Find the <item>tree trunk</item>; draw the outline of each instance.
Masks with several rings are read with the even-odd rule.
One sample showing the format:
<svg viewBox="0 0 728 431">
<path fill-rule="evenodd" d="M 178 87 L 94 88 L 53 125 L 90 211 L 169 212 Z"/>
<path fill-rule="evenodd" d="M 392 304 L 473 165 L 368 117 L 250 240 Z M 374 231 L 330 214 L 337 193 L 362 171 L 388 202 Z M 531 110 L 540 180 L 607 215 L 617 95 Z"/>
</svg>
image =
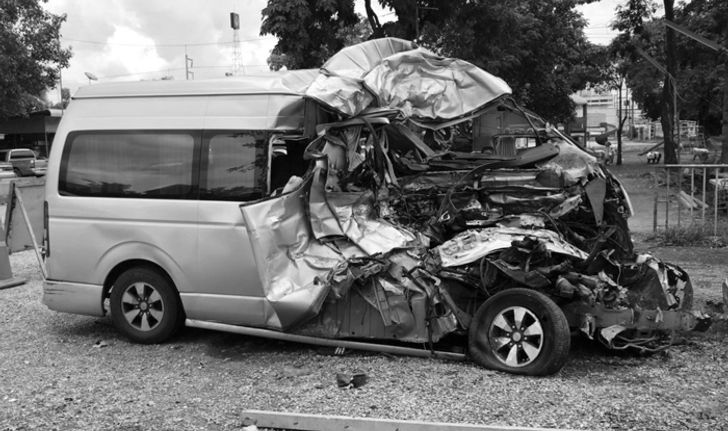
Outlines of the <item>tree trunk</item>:
<svg viewBox="0 0 728 431">
<path fill-rule="evenodd" d="M 624 84 L 624 79 L 620 78 L 619 82 L 618 113 L 617 138 L 617 154 L 616 165 L 622 165 L 622 136 L 623 130 L 622 109 L 623 104 L 622 97 L 622 88 Z"/>
<path fill-rule="evenodd" d="M 669 76 L 665 76 L 665 81 L 663 86 L 662 99 L 661 122 L 663 130 L 664 140 L 664 148 L 665 164 L 675 164 L 678 162 L 676 152 L 676 146 L 674 136 L 674 125 L 677 120 L 674 116 L 675 110 L 675 99 L 674 95 L 675 87 L 674 77 L 676 77 L 677 68 L 677 64 L 675 44 L 675 31 L 666 27 L 665 47 L 667 71 Z M 674 21 L 674 0 L 664 0 L 665 16 L 667 20 Z"/>
<path fill-rule="evenodd" d="M 372 32 L 370 39 L 375 39 L 380 38 L 385 36 L 378 17 L 371 6 L 371 0 L 365 0 L 365 8 L 367 16 L 368 21 L 370 25 Z"/>
<path fill-rule="evenodd" d="M 723 164 L 728 164 L 728 76 L 725 75 L 728 74 L 728 50 L 724 50 L 722 53 L 723 64 L 724 68 L 723 79 L 723 95 L 722 118 L 722 141 L 720 163 Z M 726 38 L 728 38 L 728 25 L 725 29 Z"/>
</svg>

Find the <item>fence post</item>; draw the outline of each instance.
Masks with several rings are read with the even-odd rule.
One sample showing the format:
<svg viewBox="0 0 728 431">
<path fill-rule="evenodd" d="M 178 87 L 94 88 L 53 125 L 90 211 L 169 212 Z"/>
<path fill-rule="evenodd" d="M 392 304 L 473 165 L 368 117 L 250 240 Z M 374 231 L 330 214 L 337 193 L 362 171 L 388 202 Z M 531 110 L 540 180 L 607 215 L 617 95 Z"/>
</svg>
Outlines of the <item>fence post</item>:
<svg viewBox="0 0 728 431">
<path fill-rule="evenodd" d="M 706 189 L 707 181 L 707 168 L 703 168 L 703 175 L 702 194 L 702 198 L 703 202 L 707 204 L 707 187 Z M 704 224 L 705 222 L 706 205 L 703 205 L 702 208 L 702 218 Z"/>
<path fill-rule="evenodd" d="M 654 194 L 653 217 L 653 233 L 657 233 L 658 204 L 659 198 L 659 190 L 658 171 L 659 167 L 655 166 L 654 171 Z"/>
<path fill-rule="evenodd" d="M 666 203 L 665 208 L 666 206 L 665 217 L 665 230 L 667 230 L 669 226 L 669 207 L 670 181 L 670 177 L 671 171 L 670 167 L 665 166 L 666 180 Z"/>
<path fill-rule="evenodd" d="M 719 182 L 719 168 L 715 168 L 715 176 L 714 199 L 714 237 L 717 237 L 717 230 L 718 210 L 718 190 L 720 185 Z"/>
<path fill-rule="evenodd" d="M 676 168 L 677 176 L 677 190 L 676 194 L 677 206 L 677 227 L 679 228 L 681 225 L 681 217 L 682 201 L 679 197 L 682 190 L 682 168 Z"/>
</svg>

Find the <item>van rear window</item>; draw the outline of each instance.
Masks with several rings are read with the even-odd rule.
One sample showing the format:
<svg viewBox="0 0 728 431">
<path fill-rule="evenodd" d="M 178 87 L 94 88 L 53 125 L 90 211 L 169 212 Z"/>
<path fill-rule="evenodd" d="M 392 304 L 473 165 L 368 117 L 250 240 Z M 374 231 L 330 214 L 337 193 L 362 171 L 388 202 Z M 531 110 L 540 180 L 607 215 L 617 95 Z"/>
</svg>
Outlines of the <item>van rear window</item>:
<svg viewBox="0 0 728 431">
<path fill-rule="evenodd" d="M 24 159 L 35 158 L 35 154 L 30 150 L 18 149 L 10 151 L 10 160 L 15 160 Z"/>
<path fill-rule="evenodd" d="M 59 186 L 59 193 L 66 195 L 112 197 L 181 199 L 193 198 L 194 161 L 196 137 L 192 132 L 83 132 L 69 136 L 62 159 Z"/>
</svg>

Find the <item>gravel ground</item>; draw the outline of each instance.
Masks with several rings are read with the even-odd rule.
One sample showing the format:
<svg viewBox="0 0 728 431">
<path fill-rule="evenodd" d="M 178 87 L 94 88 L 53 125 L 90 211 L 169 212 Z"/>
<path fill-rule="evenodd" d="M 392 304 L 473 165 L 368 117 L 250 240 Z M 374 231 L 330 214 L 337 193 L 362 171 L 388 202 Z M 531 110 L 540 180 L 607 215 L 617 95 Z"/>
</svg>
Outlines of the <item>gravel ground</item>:
<svg viewBox="0 0 728 431">
<path fill-rule="evenodd" d="M 248 409 L 400 419 L 502 425 L 607 430 L 728 429 L 728 413 L 724 407 L 728 396 L 728 363 L 727 324 L 718 324 L 707 334 L 693 334 L 666 353 L 645 357 L 613 354 L 575 338 L 570 360 L 560 374 L 547 378 L 519 377 L 483 369 L 471 364 L 353 352 L 337 357 L 328 349 L 192 329 L 187 329 L 170 343 L 152 346 L 133 345 L 118 335 L 107 318 L 94 318 L 50 312 L 39 301 L 43 289 L 32 252 L 11 255 L 14 275 L 32 278 L 27 284 L 0 292 L 0 429 L 125 429 L 241 429 L 245 423 L 244 410 Z M 362 370 L 370 377 L 367 384 L 357 389 L 339 389 L 335 382 L 335 373 Z M 698 288 L 702 298 L 720 299 L 717 277 L 727 274 L 716 270 L 716 279 Z M 691 270 L 700 271 L 701 254 L 714 255 L 710 250 L 689 252 Z M 684 251 L 672 250 L 673 254 L 685 255 Z M 702 268 L 716 268 L 708 262 Z"/>
</svg>

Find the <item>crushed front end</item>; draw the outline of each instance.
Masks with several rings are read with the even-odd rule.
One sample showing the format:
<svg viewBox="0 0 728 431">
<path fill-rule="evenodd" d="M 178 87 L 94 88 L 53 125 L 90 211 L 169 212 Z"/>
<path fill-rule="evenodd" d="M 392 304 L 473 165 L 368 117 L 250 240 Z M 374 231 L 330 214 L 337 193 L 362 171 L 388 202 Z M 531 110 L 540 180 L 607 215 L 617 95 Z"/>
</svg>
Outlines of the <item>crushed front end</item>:
<svg viewBox="0 0 728 431">
<path fill-rule="evenodd" d="M 692 286 L 686 272 L 649 255 L 635 255 L 627 221 L 633 210 L 623 186 L 591 155 L 534 114 L 518 106 L 508 95 L 510 88 L 495 78 L 482 97 L 489 97 L 451 118 L 440 117 L 449 107 L 467 105 L 472 99 L 433 104 L 443 110 L 423 120 L 422 113 L 431 107 L 395 97 L 398 80 L 377 69 L 387 65 L 391 73 L 401 61 L 415 62 L 417 54 L 405 50 L 406 58 L 381 62 L 364 79 L 369 90 L 376 84 L 392 101 L 385 107 L 363 109 L 373 101 L 362 97 L 343 98 L 326 81 L 354 83 L 330 73 L 315 83 L 313 99 L 341 113 L 341 121 L 317 124 L 318 137 L 308 143 L 303 156 L 312 166 L 303 178 L 292 177 L 280 193 L 259 203 L 242 206 L 268 299 L 274 310 L 267 327 L 309 336 L 417 343 L 429 349 L 450 335 L 468 336 L 468 353 L 478 364 L 515 373 L 540 375 L 556 373 L 565 363 L 571 332 L 580 332 L 612 349 L 661 350 L 670 344 L 672 332 L 706 326 L 709 322 L 692 310 Z M 366 94 L 359 87 L 346 87 L 346 94 Z M 432 54 L 419 54 L 422 64 L 431 65 Z M 477 74 L 480 83 L 495 77 Z M 445 68 L 461 67 L 447 62 Z M 264 233 L 271 228 L 281 234 Z M 389 46 L 391 50 L 412 48 Z"/>
</svg>

